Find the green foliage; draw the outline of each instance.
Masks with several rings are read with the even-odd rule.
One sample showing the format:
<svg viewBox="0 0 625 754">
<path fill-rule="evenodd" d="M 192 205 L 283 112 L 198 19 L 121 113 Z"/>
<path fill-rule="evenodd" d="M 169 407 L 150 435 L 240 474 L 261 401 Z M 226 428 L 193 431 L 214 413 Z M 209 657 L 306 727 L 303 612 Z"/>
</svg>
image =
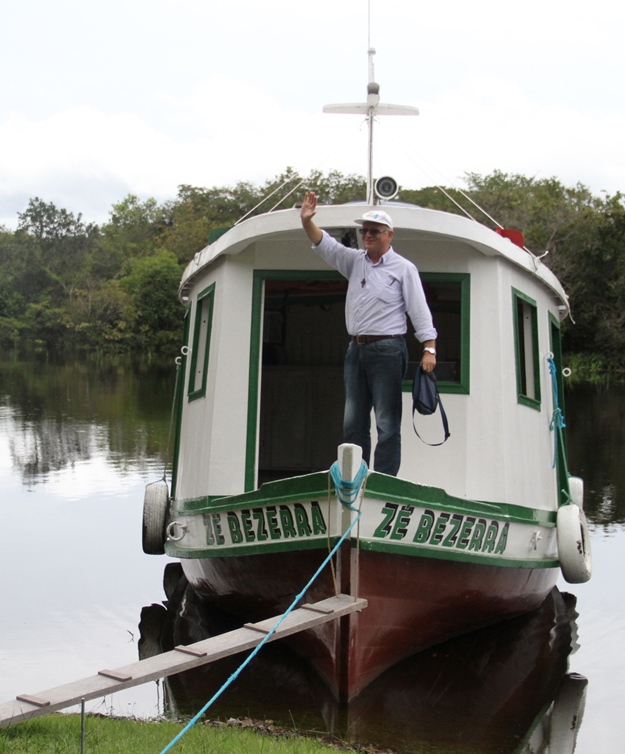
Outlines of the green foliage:
<svg viewBox="0 0 625 754">
<path fill-rule="evenodd" d="M 456 214 L 464 214 L 457 204 L 462 202 L 461 206 L 467 204 L 458 190 L 442 187 L 428 187 L 416 190 L 400 187 L 399 193 L 397 197 L 399 201 L 417 205 L 426 209 L 431 209 L 448 212 Z"/>
<path fill-rule="evenodd" d="M 168 251 L 160 251 L 154 256 L 133 260 L 129 274 L 120 280 L 120 287 L 128 296 L 134 309 L 133 326 L 137 346 L 143 350 L 153 348 L 160 350 L 168 345 L 174 347 L 179 343 L 183 310 L 177 300 L 177 291 L 180 278 L 180 270 L 175 256 Z"/>
<path fill-rule="evenodd" d="M 325 176 L 319 171 L 312 171 L 305 184 L 306 190 L 313 190 L 322 204 L 337 204 L 363 200 L 366 195 L 366 182 L 363 177 L 354 175 L 344 176 L 337 171 L 331 171 Z"/>
<path fill-rule="evenodd" d="M 165 213 L 158 205 L 155 199 L 151 198 L 142 202 L 134 195 L 129 195 L 120 202 L 114 205 L 110 214 L 110 221 L 103 226 L 101 241 L 94 250 L 92 265 L 93 272 L 97 277 L 113 278 L 127 273 L 132 259 L 149 256 L 158 250 L 158 240 L 165 222 Z"/>
<path fill-rule="evenodd" d="M 18 234 L 34 240 L 33 259 L 47 276 L 49 290 L 59 286 L 70 298 L 80 285 L 86 268 L 86 261 L 99 236 L 99 229 L 95 224 L 84 225 L 80 214 L 76 216 L 64 209 L 58 209 L 53 203 L 46 203 L 38 198 L 30 200 L 27 208 L 24 213 L 18 213 Z"/>
<path fill-rule="evenodd" d="M 39 300 L 44 295 L 49 282 L 49 277 L 42 264 L 39 246 L 35 238 L 23 233 L 0 232 L 0 316 L 17 316 L 26 303 Z"/>
<path fill-rule="evenodd" d="M 537 179 L 516 174 L 510 175 L 497 171 L 487 177 L 471 173 L 465 176 L 468 187 L 467 192 L 476 204 L 483 209 L 503 227 L 523 230 L 527 246 L 540 256 L 545 251 L 553 252 L 570 239 L 572 233 L 594 216 L 598 200 L 594 199 L 589 190 L 581 184 L 571 187 L 565 187 L 556 178 Z M 481 218 L 478 211 L 476 218 L 493 228 L 495 224 L 487 217 Z"/>
<path fill-rule="evenodd" d="M 570 349 L 576 352 L 603 358 L 608 368 L 612 369 L 625 367 L 625 209 L 619 195 L 607 199 L 593 222 L 586 227 L 582 245 L 576 247 L 572 244 L 574 253 L 568 255 L 563 272 L 573 304 L 573 314 L 578 326 L 567 329 L 567 341 Z"/>
<path fill-rule="evenodd" d="M 44 348 L 58 348 L 153 351 L 171 348 L 181 340 L 182 314 L 176 295 L 182 270 L 195 253 L 206 246 L 210 233 L 262 212 L 294 206 L 306 190 L 314 190 L 324 205 L 365 199 L 365 180 L 360 176 L 314 171 L 304 180 L 290 167 L 282 173 L 258 186 L 248 182 L 209 188 L 181 185 L 175 198 L 160 205 L 153 198 L 143 201 L 131 194 L 112 207 L 109 221 L 100 228 L 83 223 L 82 218 L 35 197 L 18 217 L 18 229 L 14 233 L 0 227 L 0 345 L 37 344 Z M 466 174 L 464 191 L 435 186 L 414 190 L 402 187 L 398 199 L 427 208 L 461 214 L 464 206 L 470 216 L 487 225 L 521 229 L 527 246 L 555 271 L 570 296 L 576 326 L 564 327 L 565 350 L 585 355 L 585 363 L 604 364 L 617 371 L 625 369 L 625 210 L 621 194 L 597 199 L 582 183 L 568 188 L 554 177 L 543 179 L 496 171 L 489 175 Z"/>
</svg>

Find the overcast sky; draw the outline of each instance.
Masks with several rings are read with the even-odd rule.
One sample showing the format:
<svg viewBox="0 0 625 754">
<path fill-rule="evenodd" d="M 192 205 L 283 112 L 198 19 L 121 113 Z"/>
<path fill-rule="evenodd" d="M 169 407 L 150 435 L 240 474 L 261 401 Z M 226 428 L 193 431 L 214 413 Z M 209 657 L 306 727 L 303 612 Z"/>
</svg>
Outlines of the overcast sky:
<svg viewBox="0 0 625 754">
<path fill-rule="evenodd" d="M 375 72 L 383 102 L 418 106 L 419 118 L 383 118 L 376 128 L 375 175 L 391 175 L 406 187 L 458 183 L 466 172 L 488 173 L 496 169 L 587 184 L 595 194 L 625 190 L 625 46 L 622 41 L 625 5 L 617 0 L 527 0 L 511 4 L 496 0 L 371 0 L 370 36 L 366 0 L 222 0 L 4 0 L 0 52 L 0 223 L 13 229 L 29 198 L 37 196 L 98 223 L 106 221 L 112 205 L 131 193 L 164 201 L 175 197 L 179 184 L 211 187 L 247 180 L 258 184 L 291 166 L 303 173 L 316 169 L 366 174 L 366 132 L 358 116 L 323 115 L 323 104 L 365 101 L 368 44 L 376 49 Z"/>
</svg>

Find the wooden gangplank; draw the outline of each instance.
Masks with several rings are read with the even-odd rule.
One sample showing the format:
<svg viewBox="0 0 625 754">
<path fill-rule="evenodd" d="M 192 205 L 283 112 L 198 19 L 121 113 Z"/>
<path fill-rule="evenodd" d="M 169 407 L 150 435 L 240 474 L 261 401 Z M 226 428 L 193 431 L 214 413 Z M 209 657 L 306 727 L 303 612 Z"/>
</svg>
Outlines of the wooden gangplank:
<svg viewBox="0 0 625 754">
<path fill-rule="evenodd" d="M 278 616 L 253 624 L 245 624 L 242 628 L 188 645 L 177 647 L 173 650 L 115 669 L 102 669 L 96 675 L 34 694 L 21 694 L 13 701 L 0 704 L 0 728 L 52 712 L 112 693 L 198 667 L 239 652 L 255 648 L 264 640 L 282 616 Z M 313 604 L 307 604 L 291 612 L 267 641 L 274 641 L 363 609 L 367 606 L 367 600 L 346 595 L 338 595 Z"/>
</svg>

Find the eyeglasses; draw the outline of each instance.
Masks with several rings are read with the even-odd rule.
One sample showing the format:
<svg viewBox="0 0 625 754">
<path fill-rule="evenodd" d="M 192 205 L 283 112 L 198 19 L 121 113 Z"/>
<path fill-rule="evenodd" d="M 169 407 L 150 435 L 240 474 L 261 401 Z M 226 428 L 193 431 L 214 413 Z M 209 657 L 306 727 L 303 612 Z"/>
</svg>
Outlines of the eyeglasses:
<svg viewBox="0 0 625 754">
<path fill-rule="evenodd" d="M 379 234 L 388 232 L 387 230 L 383 230 L 372 228 L 359 228 L 358 231 L 359 232 L 361 236 L 363 236 L 368 233 L 374 236 L 376 236 Z"/>
</svg>

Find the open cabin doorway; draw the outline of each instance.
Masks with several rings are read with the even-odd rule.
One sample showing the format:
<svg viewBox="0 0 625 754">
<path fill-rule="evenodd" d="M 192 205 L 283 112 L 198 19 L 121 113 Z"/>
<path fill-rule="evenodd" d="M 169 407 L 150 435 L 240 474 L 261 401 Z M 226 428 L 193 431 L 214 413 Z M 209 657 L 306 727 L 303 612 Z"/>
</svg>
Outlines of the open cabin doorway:
<svg viewBox="0 0 625 754">
<path fill-rule="evenodd" d="M 259 271 L 256 275 L 254 299 L 254 330 L 250 387 L 250 421 L 248 435 L 246 489 L 250 490 L 267 481 L 328 469 L 336 458 L 337 447 L 341 443 L 344 402 L 343 363 L 349 339 L 345 327 L 345 300 L 347 281 L 335 272 Z M 425 291 L 439 334 L 437 345 L 440 354 L 436 370 L 439 392 L 468 394 L 470 369 L 470 276 L 466 273 L 422 273 Z M 421 348 L 408 327 L 409 363 L 403 390 L 409 393 L 414 372 L 421 357 Z M 256 433 L 256 400 L 260 400 L 260 424 Z"/>
<path fill-rule="evenodd" d="M 348 283 L 343 278 L 315 273 L 291 273 L 287 279 L 282 272 L 280 279 L 265 277 L 264 284 L 263 326 L 260 390 L 260 413 L 258 467 L 258 485 L 271 480 L 328 469 L 336 458 L 337 447 L 342 441 L 343 409 L 344 405 L 343 362 L 348 340 L 345 328 L 345 297 Z"/>
</svg>

